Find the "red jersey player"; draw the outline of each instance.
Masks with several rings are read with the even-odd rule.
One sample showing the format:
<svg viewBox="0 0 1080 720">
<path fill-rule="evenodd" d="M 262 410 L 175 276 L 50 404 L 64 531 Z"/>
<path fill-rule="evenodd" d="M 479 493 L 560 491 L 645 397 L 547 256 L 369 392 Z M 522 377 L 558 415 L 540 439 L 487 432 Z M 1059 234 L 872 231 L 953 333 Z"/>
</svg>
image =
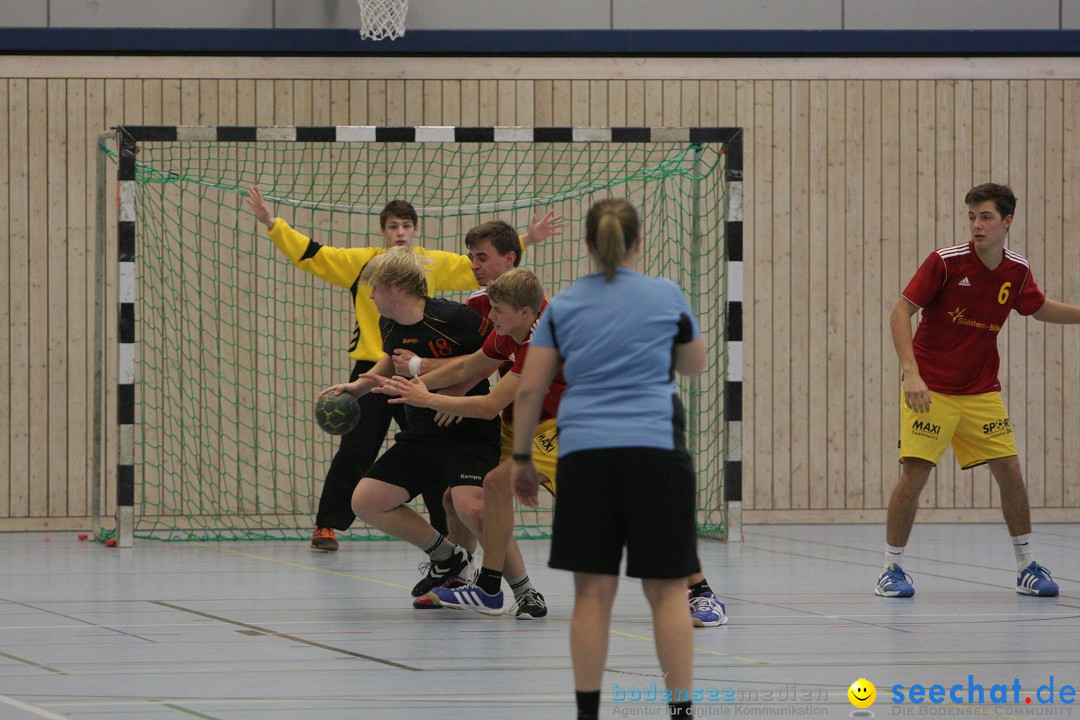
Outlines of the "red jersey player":
<svg viewBox="0 0 1080 720">
<path fill-rule="evenodd" d="M 1000 488 L 1003 515 L 1014 545 L 1018 567 L 1017 594 L 1055 597 L 1059 591 L 1048 570 L 1032 559 L 1030 509 L 1010 420 L 999 390 L 997 337 L 1011 310 L 1050 323 L 1080 323 L 1080 308 L 1046 299 L 1036 283 L 1026 259 L 1004 246 L 1017 201 L 1010 187 L 989 183 L 972 188 L 966 196 L 971 241 L 932 252 L 913 277 L 892 311 L 890 327 L 902 371 L 902 395 L 899 456 L 902 464 L 901 477 L 890 499 L 887 518 L 885 566 L 874 592 L 881 597 L 913 597 L 914 587 L 902 567 L 903 554 L 916 515 L 918 499 L 930 473 L 951 443 L 963 469 L 986 463 Z M 920 309 L 923 315 L 913 338 L 910 319 Z"/>
</svg>

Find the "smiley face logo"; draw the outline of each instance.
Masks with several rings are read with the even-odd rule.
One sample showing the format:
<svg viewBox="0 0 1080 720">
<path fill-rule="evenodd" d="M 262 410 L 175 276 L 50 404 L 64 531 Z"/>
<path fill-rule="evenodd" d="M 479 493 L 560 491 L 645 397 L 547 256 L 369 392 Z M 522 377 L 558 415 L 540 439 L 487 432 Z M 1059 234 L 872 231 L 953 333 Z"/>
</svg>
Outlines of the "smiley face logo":
<svg viewBox="0 0 1080 720">
<path fill-rule="evenodd" d="M 848 689 L 848 697 L 853 706 L 857 708 L 864 709 L 870 707 L 874 702 L 876 698 L 876 688 L 872 683 L 864 678 L 860 678 L 851 685 Z"/>
</svg>

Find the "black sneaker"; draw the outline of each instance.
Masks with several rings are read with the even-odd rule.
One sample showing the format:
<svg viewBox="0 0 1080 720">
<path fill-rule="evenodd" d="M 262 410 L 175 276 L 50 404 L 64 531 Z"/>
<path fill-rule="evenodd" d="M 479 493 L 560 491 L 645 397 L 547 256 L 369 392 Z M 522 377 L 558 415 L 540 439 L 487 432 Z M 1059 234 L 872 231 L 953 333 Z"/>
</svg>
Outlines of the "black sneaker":
<svg viewBox="0 0 1080 720">
<path fill-rule="evenodd" d="M 472 557 L 463 547 L 456 546 L 453 555 L 445 561 L 423 563 L 418 566 L 419 570 L 427 574 L 415 585 L 410 594 L 414 597 L 419 597 L 425 595 L 435 588 L 440 586 L 451 578 L 458 577 L 470 564 Z"/>
<path fill-rule="evenodd" d="M 542 595 L 536 589 L 528 589 L 517 598 L 512 606 L 507 610 L 507 614 L 513 615 L 518 619 L 536 619 L 545 617 L 547 614 L 547 608 L 546 603 Z"/>
</svg>

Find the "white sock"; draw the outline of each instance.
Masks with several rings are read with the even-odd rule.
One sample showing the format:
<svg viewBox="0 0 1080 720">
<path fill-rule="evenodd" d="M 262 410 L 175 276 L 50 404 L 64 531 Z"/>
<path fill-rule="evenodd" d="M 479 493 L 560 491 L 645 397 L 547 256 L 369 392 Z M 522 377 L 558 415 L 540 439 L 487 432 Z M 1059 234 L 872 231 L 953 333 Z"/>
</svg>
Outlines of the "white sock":
<svg viewBox="0 0 1080 720">
<path fill-rule="evenodd" d="M 1018 569 L 1018 572 L 1023 571 L 1033 560 L 1033 548 L 1031 542 L 1031 534 L 1029 533 L 1024 535 L 1011 537 L 1012 541 Z"/>
<path fill-rule="evenodd" d="M 453 543 L 449 542 L 437 531 L 436 531 L 429 543 L 422 548 L 422 551 L 426 553 L 433 562 L 441 562 L 451 557 L 454 553 L 456 547 Z"/>
<path fill-rule="evenodd" d="M 906 547 L 895 547 L 887 544 L 886 546 L 884 570 L 888 570 L 890 564 L 895 564 L 902 567 L 903 555 Z"/>
<path fill-rule="evenodd" d="M 527 591 L 527 590 L 534 589 L 527 572 L 518 578 L 506 579 L 511 588 L 515 597 L 515 598 L 519 597 Z"/>
</svg>

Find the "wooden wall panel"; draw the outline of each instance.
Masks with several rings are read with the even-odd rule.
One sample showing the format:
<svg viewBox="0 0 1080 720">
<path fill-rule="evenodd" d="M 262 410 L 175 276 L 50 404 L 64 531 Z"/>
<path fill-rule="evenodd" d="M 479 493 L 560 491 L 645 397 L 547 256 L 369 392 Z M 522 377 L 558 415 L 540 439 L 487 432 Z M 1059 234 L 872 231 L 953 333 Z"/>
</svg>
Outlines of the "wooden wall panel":
<svg viewBox="0 0 1080 720">
<path fill-rule="evenodd" d="M 774 458 L 773 507 L 790 509 L 792 502 L 792 462 L 794 431 L 794 417 L 790 411 L 792 400 L 792 370 L 799 357 L 792 354 L 792 324 L 794 319 L 792 293 L 791 177 L 791 144 L 785 140 L 790 136 L 791 116 L 791 81 L 775 81 L 771 87 L 772 114 L 761 113 L 763 122 L 766 118 L 772 122 L 769 130 L 772 177 L 770 196 L 773 248 L 773 284 L 772 296 L 774 304 L 772 315 L 774 361 L 770 389 L 775 451 Z M 755 108 L 756 115 L 764 102 Z"/>
<path fill-rule="evenodd" d="M 9 343 L 8 411 L 9 415 L 9 500 L 8 517 L 24 518 L 30 515 L 28 494 L 31 468 L 29 421 L 31 405 L 29 314 L 30 310 L 29 205 L 29 81 L 21 78 L 9 80 L 8 103 L 8 142 L 10 150 L 8 180 L 9 220 L 8 245 Z"/>
<path fill-rule="evenodd" d="M 754 242 L 744 264 L 746 275 L 744 286 L 750 314 L 762 321 L 754 324 L 754 335 L 745 342 L 752 349 L 751 358 L 756 371 L 752 386 L 747 386 L 744 378 L 744 412 L 756 419 L 743 437 L 751 439 L 753 448 L 773 448 L 777 418 L 773 414 L 772 396 L 775 389 L 771 385 L 776 359 L 774 352 L 774 263 L 778 249 L 774 246 L 771 184 L 769 176 L 753 175 L 746 184 L 752 192 L 746 202 L 748 235 L 763 240 Z M 769 80 L 745 84 L 752 103 L 753 142 L 748 144 L 753 162 L 772 166 L 772 84 Z M 775 507 L 774 482 L 786 474 L 776 466 L 781 459 L 773 452 L 755 456 L 754 475 L 761 481 L 754 484 L 753 507 Z"/>
<path fill-rule="evenodd" d="M 894 468 L 889 462 L 891 442 L 883 430 L 887 427 L 881 401 L 884 388 L 892 390 L 896 384 L 887 369 L 890 355 L 883 354 L 890 303 L 895 295 L 883 284 L 883 268 L 884 256 L 888 249 L 883 237 L 882 194 L 882 82 L 870 81 L 862 84 L 862 156 L 861 176 L 862 220 L 860 228 L 851 234 L 862 249 L 862 262 L 859 270 L 862 280 L 862 327 L 859 331 L 866 372 L 863 379 L 862 411 L 864 415 L 863 451 L 848 480 L 861 488 L 861 497 L 857 502 L 857 507 L 881 507 L 883 475 L 892 476 Z"/>
<path fill-rule="evenodd" d="M 810 284 L 807 301 L 809 308 L 809 335 L 806 353 L 810 383 L 809 403 L 810 413 L 807 431 L 810 448 L 810 465 L 808 469 L 809 509 L 826 509 L 829 504 L 827 463 L 829 435 L 837 430 L 828 426 L 828 385 L 829 361 L 826 344 L 831 317 L 829 308 L 828 201 L 830 190 L 828 186 L 828 83 L 819 79 L 808 83 L 810 117 L 807 131 L 810 139 L 808 169 L 810 190 L 807 211 L 810 226 L 808 235 Z M 751 326 L 758 325 L 756 319 L 744 318 Z M 752 371 L 747 376 L 757 374 Z"/>
<path fill-rule="evenodd" d="M 863 199 L 866 188 L 863 170 L 865 151 L 863 82 L 844 81 L 845 138 L 843 145 L 845 173 L 843 194 L 845 201 L 842 223 L 844 238 L 845 317 L 845 341 L 844 366 L 849 369 L 844 380 L 844 424 L 852 430 L 845 433 L 844 492 L 843 508 L 865 508 L 864 491 L 866 428 L 866 378 L 880 374 L 867 357 L 864 345 L 865 340 L 863 317 L 868 310 L 862 299 L 869 276 L 865 268 L 867 264 Z M 866 368 L 864 373 L 851 373 L 850 368 Z"/>
<path fill-rule="evenodd" d="M 791 509 L 805 510 L 811 507 L 810 478 L 811 468 L 820 455 L 811 443 L 811 388 L 815 383 L 811 381 L 810 344 L 820 326 L 809 301 L 815 263 L 810 241 L 812 207 L 810 201 L 812 182 L 810 168 L 810 83 L 792 82 L 788 91 L 790 95 L 789 127 L 780 136 L 789 147 L 790 181 L 786 202 L 789 206 L 790 228 L 788 236 L 791 247 L 790 328 L 791 365 L 788 414 L 791 420 L 791 449 L 789 475 Z"/>
<path fill-rule="evenodd" d="M 1074 441 L 1080 434 L 1080 412 L 1075 411 L 1080 405 L 1080 384 L 1074 380 L 1080 376 L 1080 342 L 1075 333 L 1065 331 L 1063 335 L 1063 379 L 1057 389 L 1061 392 L 1065 412 L 1062 421 L 1062 471 L 1063 481 L 1061 506 L 1072 508 L 1080 506 L 1080 483 L 1076 482 L 1077 468 L 1080 468 L 1080 444 Z M 1062 169 L 1062 196 L 1061 209 L 1063 214 L 1060 240 L 1062 248 L 1062 299 L 1075 303 L 1080 296 L 1080 273 L 1075 272 L 1080 265 L 1080 244 L 1076 240 L 1075 228 L 1070 235 L 1068 225 L 1076 222 L 1075 209 L 1080 207 L 1080 163 L 1066 162 Z M 1070 109 L 1080 107 L 1080 80 L 1064 81 L 1062 93 L 1062 158 L 1080 158 L 1080 115 Z M 1047 446 L 1048 454 L 1058 449 Z"/>
<path fill-rule="evenodd" d="M 9 98 L 9 82 L 0 81 L 0 236 L 10 239 L 0 255 L 0 262 L 11 272 L 11 254 L 15 249 L 10 223 L 11 186 L 9 174 L 12 166 L 13 137 L 10 133 Z M 2 284 L 3 290 L 0 294 L 0 318 L 8 318 L 8 321 L 0 321 L 0 383 L 8 382 L 8 412 L 0 411 L 0 467 L 12 468 L 11 462 L 12 422 L 10 385 L 12 381 L 11 330 L 10 324 L 11 280 L 10 274 Z M 13 474 L 9 472 L 6 476 L 0 479 L 0 517 L 10 517 L 10 493 Z"/>
<path fill-rule="evenodd" d="M 1063 125 L 1062 83 L 1058 81 L 1042 82 L 1044 111 L 1041 126 L 1033 128 L 1037 134 L 1041 129 L 1046 143 L 1040 150 L 1045 165 L 1031 175 L 1043 178 L 1044 213 L 1041 237 L 1045 245 L 1045 254 L 1042 261 L 1043 275 L 1041 287 L 1053 297 L 1062 298 L 1064 287 L 1063 279 L 1065 267 L 1063 225 Z M 1045 446 L 1063 446 L 1065 438 L 1063 433 L 1064 417 L 1069 411 L 1063 400 L 1063 394 L 1053 390 L 1063 386 L 1067 377 L 1064 372 L 1064 326 L 1046 325 L 1045 330 L 1046 375 L 1043 395 L 1046 406 L 1045 425 L 1046 443 L 1037 442 L 1045 456 L 1045 478 L 1040 507 L 1052 507 L 1061 506 L 1063 486 L 1063 453 L 1045 453 Z"/>
<path fill-rule="evenodd" d="M 67 302 L 68 278 L 68 221 L 67 90 L 68 80 L 50 79 L 46 81 L 46 143 L 45 150 L 46 194 L 46 230 L 41 240 L 47 251 L 45 290 L 47 297 L 44 331 L 46 358 L 44 365 L 47 400 L 44 404 L 44 422 L 71 428 L 78 427 L 78 421 L 68 415 L 75 410 L 69 398 L 68 383 L 61 384 L 52 381 L 58 378 L 68 379 L 69 347 L 75 346 L 70 319 L 81 306 Z M 48 447 L 46 454 L 48 470 L 46 515 L 63 517 L 69 515 L 68 502 L 68 451 L 69 442 L 77 442 L 78 438 L 67 433 L 46 432 Z"/>
<path fill-rule="evenodd" d="M 51 471 L 55 469 L 50 452 L 51 442 L 49 403 L 50 378 L 49 371 L 49 309 L 51 305 L 49 293 L 49 234 L 48 215 L 49 205 L 48 80 L 32 79 L 28 82 L 27 137 L 28 163 L 28 244 L 25 251 L 28 262 L 29 283 L 27 290 L 28 354 L 27 381 L 29 385 L 29 424 L 28 453 L 30 462 L 27 493 L 28 513 L 29 517 L 47 517 Z M 63 426 L 66 421 L 53 418 Z"/>
<path fill-rule="evenodd" d="M 903 153 L 900 126 L 900 82 L 893 80 L 882 81 L 880 108 L 881 124 L 880 149 L 881 158 L 880 205 L 882 210 L 879 237 L 882 250 L 881 271 L 881 319 L 885 323 L 906 282 L 910 267 L 901 262 L 901 229 L 907 222 L 899 206 L 901 158 Z M 882 469 L 880 476 L 880 488 L 875 488 L 873 495 L 879 498 L 877 507 L 886 507 L 899 473 L 896 448 L 897 442 L 900 384 L 897 361 L 890 331 L 883 329 L 880 342 L 882 384 L 878 400 L 880 404 L 880 432 L 883 444 Z M 874 402 L 875 398 L 869 396 L 867 402 Z"/>
<path fill-rule="evenodd" d="M 829 61 L 717 61 L 676 76 L 657 61 L 614 60 L 574 66 L 535 58 L 489 62 L 480 74 L 466 62 L 411 64 L 383 75 L 345 70 L 346 60 L 296 58 L 171 65 L 168 58 L 146 62 L 137 74 L 123 58 L 71 64 L 66 75 L 52 62 L 15 63 L 23 72 L 0 80 L 0 232 L 9 238 L 0 303 L 0 376 L 8 385 L 8 410 L 0 419 L 0 461 L 10 469 L 0 488 L 0 528 L 58 527 L 89 515 L 92 396 L 96 137 L 105 128 L 124 123 L 170 124 L 737 125 L 744 128 L 744 419 L 741 436 L 731 438 L 743 458 L 746 522 L 880 521 L 895 482 L 899 375 L 887 321 L 899 293 L 929 251 L 968 239 L 962 196 L 971 185 L 991 179 L 1011 183 L 1021 198 L 1009 245 L 1030 258 L 1038 283 L 1054 298 L 1080 304 L 1080 164 L 1067 160 L 1080 156 L 1080 66 L 1068 61 L 1011 60 L 995 75 L 976 64 L 924 61 L 878 61 L 856 68 Z M 1080 331 L 1014 316 L 1000 337 L 1004 391 L 1016 429 L 1037 520 L 1075 520 L 1080 487 Z M 950 451 L 921 499 L 922 518 L 946 520 L 997 520 L 998 490 L 985 468 L 960 472 Z M 105 203 L 109 243 L 105 273 L 107 371 L 116 367 L 114 202 Z M 117 437 L 111 427 L 103 445 L 107 504 L 112 502 Z M 108 386 L 103 410 L 107 428 L 115 418 L 115 391 Z M 260 320 L 259 333 L 289 332 L 273 321 Z M 259 453 L 223 443 L 220 452 Z M 292 501 L 287 489 L 278 488 L 278 501 Z M 253 259 L 251 273 L 266 270 Z"/>
</svg>

